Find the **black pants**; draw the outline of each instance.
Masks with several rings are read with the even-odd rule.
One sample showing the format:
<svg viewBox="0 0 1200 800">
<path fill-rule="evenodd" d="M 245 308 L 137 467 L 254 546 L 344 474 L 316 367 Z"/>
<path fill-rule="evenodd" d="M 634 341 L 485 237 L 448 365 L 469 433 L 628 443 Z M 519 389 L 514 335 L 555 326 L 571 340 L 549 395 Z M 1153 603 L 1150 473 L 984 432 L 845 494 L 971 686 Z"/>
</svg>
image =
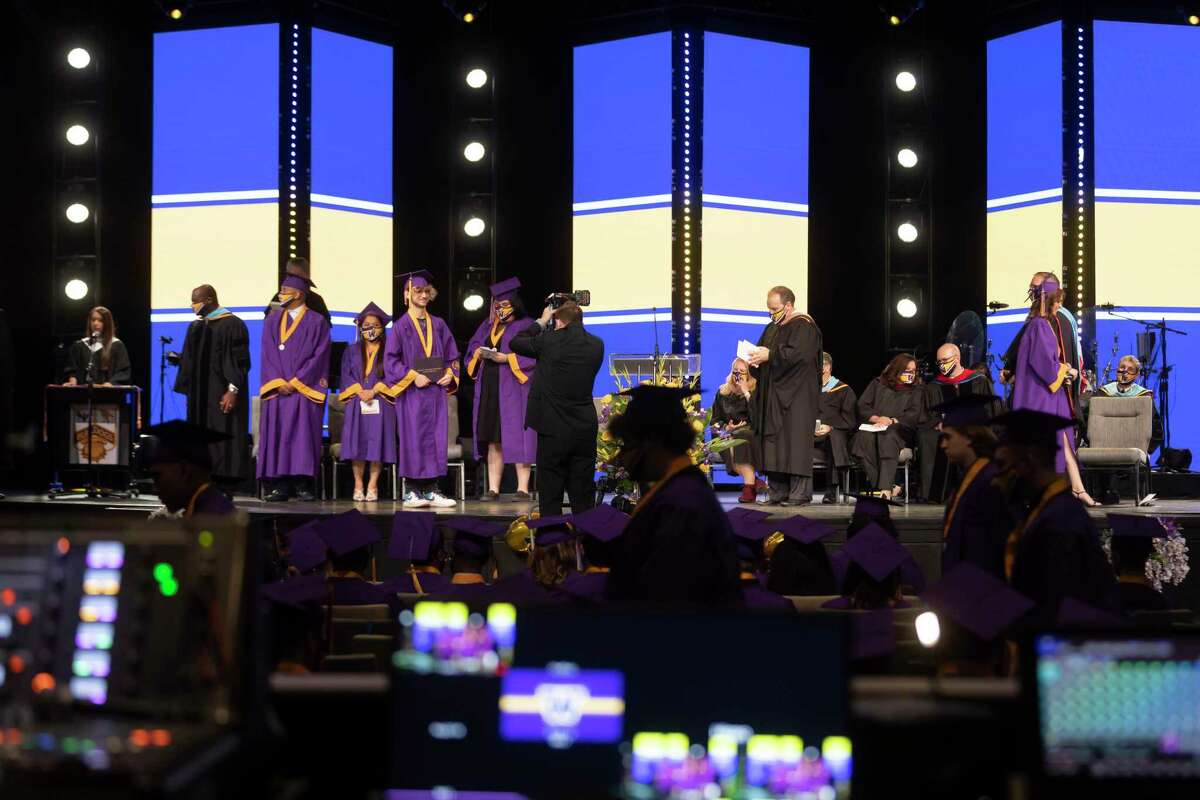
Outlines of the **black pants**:
<svg viewBox="0 0 1200 800">
<path fill-rule="evenodd" d="M 590 437 L 565 438 L 540 434 L 537 438 L 537 486 L 540 512 L 542 516 L 558 515 L 562 513 L 564 489 L 570 499 L 572 513 L 579 513 L 593 507 L 595 503 L 595 480 L 596 441 L 594 432 Z"/>
<path fill-rule="evenodd" d="M 852 448 L 854 454 L 863 468 L 869 485 L 880 490 L 890 491 L 893 487 L 901 450 L 906 447 L 912 447 L 915 441 L 915 434 L 912 428 L 895 424 L 880 432 L 858 431 L 854 438 Z"/>
<path fill-rule="evenodd" d="M 827 466 L 828 485 L 832 487 L 839 484 L 841 470 L 850 466 L 849 445 L 850 431 L 838 429 L 832 429 L 828 435 L 815 438 L 815 446 L 824 452 Z"/>
</svg>

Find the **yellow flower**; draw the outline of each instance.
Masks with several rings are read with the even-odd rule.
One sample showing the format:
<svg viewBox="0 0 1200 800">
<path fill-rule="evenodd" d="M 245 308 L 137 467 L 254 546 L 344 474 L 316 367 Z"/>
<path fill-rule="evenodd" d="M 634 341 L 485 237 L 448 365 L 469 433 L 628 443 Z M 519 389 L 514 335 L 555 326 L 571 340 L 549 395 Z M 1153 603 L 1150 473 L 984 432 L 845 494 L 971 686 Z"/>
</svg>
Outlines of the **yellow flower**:
<svg viewBox="0 0 1200 800">
<path fill-rule="evenodd" d="M 700 470 L 705 473 L 710 472 L 711 466 L 706 463 L 702 463 L 698 465 Z"/>
<path fill-rule="evenodd" d="M 613 400 L 613 396 L 611 393 L 605 395 L 601 398 L 601 402 L 605 405 L 611 404 Z"/>
<path fill-rule="evenodd" d="M 702 433 L 704 429 L 704 424 L 702 420 L 692 420 L 692 429 L 697 433 Z"/>
<path fill-rule="evenodd" d="M 613 442 L 613 437 L 607 429 L 602 432 L 601 436 L 601 440 L 605 442 Z"/>
</svg>

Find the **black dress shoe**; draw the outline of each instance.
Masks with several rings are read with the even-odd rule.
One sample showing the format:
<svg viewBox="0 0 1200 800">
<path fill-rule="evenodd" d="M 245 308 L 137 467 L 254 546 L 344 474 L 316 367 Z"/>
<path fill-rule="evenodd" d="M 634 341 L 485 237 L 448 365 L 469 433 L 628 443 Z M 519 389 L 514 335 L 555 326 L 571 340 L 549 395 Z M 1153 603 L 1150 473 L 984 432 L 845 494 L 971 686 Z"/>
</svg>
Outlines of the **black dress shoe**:
<svg viewBox="0 0 1200 800">
<path fill-rule="evenodd" d="M 270 492 L 264 497 L 264 502 L 286 502 L 292 498 L 286 491 L 276 489 Z"/>
<path fill-rule="evenodd" d="M 296 492 L 295 499 L 302 502 L 311 502 L 316 500 L 316 496 L 309 490 L 301 490 Z"/>
<path fill-rule="evenodd" d="M 486 501 L 492 502 L 500 500 L 500 493 L 493 491 L 486 491 L 481 495 L 481 500 Z"/>
<path fill-rule="evenodd" d="M 821 504 L 837 504 L 838 502 L 835 492 L 828 491 L 822 496 Z"/>
<path fill-rule="evenodd" d="M 533 498 L 531 493 L 527 492 L 517 491 L 511 498 L 512 502 L 530 502 Z"/>
</svg>

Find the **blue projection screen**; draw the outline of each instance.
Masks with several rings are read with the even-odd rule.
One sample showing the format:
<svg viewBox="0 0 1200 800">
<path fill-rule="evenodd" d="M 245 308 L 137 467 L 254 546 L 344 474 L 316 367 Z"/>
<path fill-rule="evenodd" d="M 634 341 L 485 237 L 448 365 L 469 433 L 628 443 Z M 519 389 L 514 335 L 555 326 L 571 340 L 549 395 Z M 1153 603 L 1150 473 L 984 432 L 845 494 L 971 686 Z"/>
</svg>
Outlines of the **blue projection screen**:
<svg viewBox="0 0 1200 800">
<path fill-rule="evenodd" d="M 809 48 L 708 32 L 704 41 L 703 194 L 701 349 L 703 356 L 702 388 L 706 399 L 723 382 L 734 357 L 738 339 L 756 340 L 769 320 L 765 308 L 767 290 L 776 285 L 786 285 L 796 293 L 798 309 L 807 310 L 808 240 Z"/>
<path fill-rule="evenodd" d="M 189 307 L 192 288 L 208 282 L 216 288 L 220 301 L 248 323 L 251 343 L 260 341 L 263 308 L 278 284 L 278 25 L 259 25 L 161 33 L 154 34 L 151 301 L 152 364 L 159 364 L 159 336 L 174 337 L 173 349 L 181 348 L 188 324 L 195 318 Z M 175 370 L 169 369 L 165 397 L 155 368 L 150 376 L 152 421 L 157 422 L 160 398 L 164 400 L 164 419 L 185 417 L 185 399 L 171 391 Z M 257 357 L 253 357 L 249 386 L 258 387 Z"/>
<path fill-rule="evenodd" d="M 659 33 L 574 48 L 573 168 L 573 287 L 592 290 L 592 304 L 585 316 L 585 325 L 604 341 L 606 354 L 654 352 L 656 335 L 662 351 L 671 349 L 671 34 Z M 595 381 L 595 395 L 608 394 L 615 388 L 606 364 Z"/>
<path fill-rule="evenodd" d="M 1173 447 L 1200 446 L 1200 422 L 1191 415 L 1191 400 L 1200 390 L 1200 242 L 1195 234 L 1200 227 L 1200 109 L 1194 95 L 1200 82 L 1200 29 L 1191 26 L 1100 21 L 1094 22 L 1095 254 L 1095 301 L 1124 307 L 1117 313 L 1143 320 L 1162 320 L 1189 335 L 1171 335 L 1168 343 L 1173 411 L 1170 418 Z M 1116 362 L 1107 363 L 1115 336 L 1119 354 L 1136 354 L 1140 325 L 1099 311 L 1096 321 L 1102 383 L 1107 366 L 1109 379 L 1115 379 Z M 1158 373 L 1138 381 L 1148 388 L 1158 390 Z M 1142 367 L 1158 367 L 1158 356 Z"/>
<path fill-rule="evenodd" d="M 1062 29 L 1059 21 L 988 41 L 987 48 L 987 230 L 987 300 L 1008 303 L 1010 310 L 988 314 L 987 329 L 991 354 L 1000 357 L 1014 338 L 1027 313 L 1026 293 L 1030 276 L 1037 271 L 1053 271 L 1061 275 L 1063 223 L 1062 218 Z"/>
</svg>

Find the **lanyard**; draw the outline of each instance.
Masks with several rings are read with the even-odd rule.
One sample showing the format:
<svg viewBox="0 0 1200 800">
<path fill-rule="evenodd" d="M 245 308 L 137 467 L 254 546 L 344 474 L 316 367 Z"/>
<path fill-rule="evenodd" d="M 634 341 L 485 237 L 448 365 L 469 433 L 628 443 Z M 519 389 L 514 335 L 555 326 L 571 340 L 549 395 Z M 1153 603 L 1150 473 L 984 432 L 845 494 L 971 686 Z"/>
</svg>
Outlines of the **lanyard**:
<svg viewBox="0 0 1200 800">
<path fill-rule="evenodd" d="M 946 538 L 959 503 L 969 487 L 981 471 L 990 461 L 986 458 L 978 458 L 970 467 L 964 477 L 947 512 L 943 527 L 943 537 Z"/>
<path fill-rule="evenodd" d="M 280 340 L 281 350 L 283 345 L 289 339 L 296 330 L 307 311 L 307 305 L 301 309 L 289 327 L 288 322 L 291 316 L 285 308 L 281 316 L 280 327 Z"/>
<path fill-rule="evenodd" d="M 1058 478 L 1047 487 L 1037 505 L 1022 524 L 1013 530 L 1007 538 L 1005 550 L 1005 573 L 1007 578 L 1011 580 L 1017 547 L 1020 539 L 1044 509 L 1052 498 L 1070 489 L 1070 483 L 1065 478 Z"/>
<path fill-rule="evenodd" d="M 432 353 L 433 338 L 432 333 L 432 326 L 430 318 L 426 315 L 426 329 L 423 333 L 418 319 L 410 313 L 408 316 L 416 331 L 423 351 L 426 357 L 430 357 Z"/>
<path fill-rule="evenodd" d="M 679 456 L 676 460 L 672 462 L 668 469 L 661 479 L 641 498 L 631 514 L 630 519 L 636 516 L 647 504 L 650 499 L 664 486 L 673 478 L 682 471 L 692 466 L 690 458 L 686 456 Z"/>
</svg>

